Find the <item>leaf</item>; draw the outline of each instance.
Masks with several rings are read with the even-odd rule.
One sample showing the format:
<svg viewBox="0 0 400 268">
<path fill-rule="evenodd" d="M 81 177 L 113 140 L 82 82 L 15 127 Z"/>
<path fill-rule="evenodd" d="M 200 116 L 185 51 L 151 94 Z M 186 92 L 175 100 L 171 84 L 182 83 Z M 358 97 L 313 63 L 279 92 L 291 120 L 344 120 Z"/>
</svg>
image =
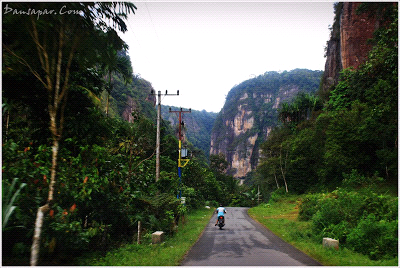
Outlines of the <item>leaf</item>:
<svg viewBox="0 0 400 268">
<path fill-rule="evenodd" d="M 3 231 L 6 226 L 10 217 L 13 213 L 16 208 L 17 207 L 13 205 L 16 200 L 18 197 L 20 192 L 26 185 L 26 183 L 21 183 L 18 190 L 12 195 L 12 193 L 18 180 L 20 180 L 18 178 L 14 178 L 12 183 L 10 187 L 7 192 L 6 197 L 3 201 L 3 209 L 2 213 L 3 219 L 2 225 Z"/>
</svg>

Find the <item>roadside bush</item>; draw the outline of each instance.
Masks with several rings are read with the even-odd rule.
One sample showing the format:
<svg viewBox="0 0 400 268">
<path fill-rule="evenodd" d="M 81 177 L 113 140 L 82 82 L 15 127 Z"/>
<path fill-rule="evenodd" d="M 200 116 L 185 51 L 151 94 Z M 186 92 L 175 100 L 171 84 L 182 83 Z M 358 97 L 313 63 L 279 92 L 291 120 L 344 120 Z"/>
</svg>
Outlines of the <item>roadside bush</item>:
<svg viewBox="0 0 400 268">
<path fill-rule="evenodd" d="M 315 213 L 319 210 L 320 201 L 323 196 L 323 194 L 307 194 L 301 201 L 299 208 L 299 220 L 307 221 L 311 219 Z"/>
<path fill-rule="evenodd" d="M 56 249 L 60 252 L 71 254 L 75 254 L 88 249 L 91 241 L 97 235 L 101 236 L 103 230 L 97 227 L 83 228 L 82 226 L 82 222 L 74 220 L 70 220 L 66 219 L 66 215 L 62 215 L 66 212 L 60 211 L 56 217 L 59 219 L 50 223 L 45 236 L 44 235 L 45 241 L 44 246 L 48 248 L 48 253 L 53 253 Z"/>
<path fill-rule="evenodd" d="M 367 214 L 373 214 L 378 220 L 382 220 L 393 221 L 398 219 L 398 197 L 393 197 L 389 195 L 379 195 L 375 193 L 370 193 L 365 199 L 362 209 Z"/>
<path fill-rule="evenodd" d="M 338 205 L 338 201 L 335 199 L 330 197 L 320 200 L 320 206 L 318 210 L 312 217 L 312 228 L 314 233 L 317 234 L 323 233 L 325 229 L 329 228 L 331 225 L 335 225 L 340 223 L 343 218 L 343 213 Z"/>
<path fill-rule="evenodd" d="M 370 177 L 366 177 L 359 173 L 358 170 L 353 169 L 349 174 L 344 173 L 342 174 L 343 176 L 342 187 L 345 188 L 351 189 L 363 187 L 371 187 L 372 185 L 376 185 L 376 183 L 384 181 L 383 178 L 377 177 L 378 176 Z"/>
<path fill-rule="evenodd" d="M 366 255 L 374 260 L 395 257 L 397 253 L 398 232 L 397 219 L 398 215 L 397 198 L 389 195 L 379 194 L 373 192 L 371 187 L 365 187 L 356 191 L 348 187 L 350 181 L 346 181 L 346 189 L 340 188 L 327 194 L 310 194 L 303 198 L 300 206 L 299 219 L 304 220 L 311 220 L 313 236 L 316 240 L 321 241 L 322 237 L 328 237 L 340 240 L 341 245 L 344 245 L 355 251 Z M 356 181 L 353 171 L 353 182 L 357 181 L 356 186 L 364 185 L 364 182 L 370 180 L 364 177 Z"/>
<path fill-rule="evenodd" d="M 284 187 L 282 187 L 277 190 L 271 193 L 270 200 L 269 198 L 269 203 L 273 204 L 274 202 L 278 202 L 280 200 L 285 196 L 290 195 L 287 193 L 286 192 Z"/>
<path fill-rule="evenodd" d="M 316 237 L 318 241 L 322 241 L 322 237 L 327 237 L 339 240 L 341 244 L 345 244 L 350 230 L 351 230 L 350 224 L 346 221 L 341 221 L 337 224 L 329 224 L 329 226 L 324 228 L 323 229 Z"/>
<path fill-rule="evenodd" d="M 168 234 L 173 233 L 174 229 L 175 219 L 179 214 L 180 208 L 180 201 L 176 197 L 166 193 L 162 193 L 142 200 L 146 203 L 145 209 L 148 213 L 148 219 L 147 228 L 152 231 L 162 230 Z"/>
<path fill-rule="evenodd" d="M 367 217 L 360 220 L 356 228 L 352 229 L 348 236 L 347 243 L 348 247 L 357 252 L 367 255 L 374 260 L 385 258 L 392 258 L 397 256 L 398 248 L 397 249 L 398 239 L 398 220 L 392 221 L 380 220 L 373 214 L 369 214 Z"/>
</svg>

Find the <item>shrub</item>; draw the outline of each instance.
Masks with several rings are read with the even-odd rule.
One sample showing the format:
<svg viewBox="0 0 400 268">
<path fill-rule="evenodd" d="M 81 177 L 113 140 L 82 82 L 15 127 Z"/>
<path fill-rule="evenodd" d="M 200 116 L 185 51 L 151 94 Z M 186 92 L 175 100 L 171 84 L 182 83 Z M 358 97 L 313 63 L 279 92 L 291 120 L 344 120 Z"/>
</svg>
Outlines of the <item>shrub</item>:
<svg viewBox="0 0 400 268">
<path fill-rule="evenodd" d="M 397 256 L 398 232 L 398 220 L 393 221 L 377 220 L 376 216 L 370 213 L 367 217 L 360 220 L 356 228 L 353 229 L 348 236 L 347 241 L 348 246 L 355 251 L 367 255 L 374 260 L 386 257 L 393 257 Z"/>
<path fill-rule="evenodd" d="M 312 220 L 312 229 L 315 234 L 319 234 L 325 230 L 323 229 L 329 228 L 330 225 L 334 225 L 338 224 L 342 221 L 343 217 L 343 213 L 338 205 L 338 201 L 333 198 L 327 198 L 320 200 L 321 204 L 318 211 L 313 215 Z"/>
<path fill-rule="evenodd" d="M 350 230 L 351 230 L 350 224 L 346 221 L 341 221 L 337 224 L 329 224 L 329 226 L 325 228 L 321 231 L 317 237 L 319 242 L 320 241 L 321 241 L 323 237 L 327 237 L 339 240 L 341 244 L 345 244 Z"/>
<path fill-rule="evenodd" d="M 376 176 L 370 177 L 366 177 L 359 173 L 358 170 L 353 169 L 350 174 L 342 173 L 343 177 L 342 186 L 344 188 L 354 189 L 355 188 L 364 187 L 371 188 L 371 186 L 376 186 L 377 183 L 384 181 L 384 179 L 380 177 Z"/>
<path fill-rule="evenodd" d="M 283 198 L 285 196 L 290 194 L 286 193 L 285 189 L 286 188 L 282 187 L 272 193 L 270 197 L 269 202 L 269 203 L 273 204 L 271 203 L 277 202 Z"/>
<path fill-rule="evenodd" d="M 316 212 L 318 211 L 319 207 L 319 202 L 323 195 L 324 194 L 307 194 L 301 201 L 299 208 L 299 220 L 307 221 L 311 219 Z"/>
<path fill-rule="evenodd" d="M 340 188 L 328 194 L 310 194 L 305 197 L 300 205 L 299 218 L 302 220 L 311 220 L 313 234 L 315 239 L 320 241 L 324 237 L 328 237 L 339 239 L 341 244 L 346 246 L 357 252 L 364 254 L 375 260 L 381 259 L 387 257 L 395 257 L 397 252 L 397 235 L 398 229 L 397 224 L 398 220 L 397 197 L 374 193 L 370 187 L 364 188 L 357 191 L 351 190 L 351 188 Z M 365 178 L 359 182 L 365 182 Z"/>
</svg>

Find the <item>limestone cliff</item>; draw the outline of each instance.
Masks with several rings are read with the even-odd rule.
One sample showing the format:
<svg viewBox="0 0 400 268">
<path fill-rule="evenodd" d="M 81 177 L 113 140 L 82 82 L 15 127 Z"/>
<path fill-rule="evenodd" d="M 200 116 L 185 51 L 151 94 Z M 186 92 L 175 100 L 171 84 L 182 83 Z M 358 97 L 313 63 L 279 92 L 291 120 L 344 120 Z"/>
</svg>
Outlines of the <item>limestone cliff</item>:
<svg viewBox="0 0 400 268">
<path fill-rule="evenodd" d="M 289 72 L 268 72 L 255 78 L 245 81 L 231 89 L 226 99 L 225 105 L 216 118 L 211 135 L 211 143 L 210 154 L 224 154 L 229 164 L 229 168 L 228 173 L 237 178 L 243 178 L 257 166 L 259 154 L 259 146 L 267 137 L 272 129 L 277 123 L 277 110 L 282 102 L 288 102 L 300 92 L 314 93 L 318 88 L 322 71 L 314 71 L 297 69 Z"/>
<path fill-rule="evenodd" d="M 382 17 L 378 15 L 385 8 L 384 4 L 374 3 L 364 7 L 364 12 L 358 10 L 363 3 L 359 2 L 342 2 L 335 4 L 335 17 L 331 32 L 330 40 L 327 42 L 326 55 L 326 61 L 324 75 L 322 81 L 322 91 L 326 93 L 330 91 L 334 85 L 336 85 L 339 79 L 340 71 L 347 68 L 352 67 L 356 68 L 365 61 L 369 52 L 372 47 L 368 42 L 373 36 L 374 31 L 379 27 Z"/>
</svg>

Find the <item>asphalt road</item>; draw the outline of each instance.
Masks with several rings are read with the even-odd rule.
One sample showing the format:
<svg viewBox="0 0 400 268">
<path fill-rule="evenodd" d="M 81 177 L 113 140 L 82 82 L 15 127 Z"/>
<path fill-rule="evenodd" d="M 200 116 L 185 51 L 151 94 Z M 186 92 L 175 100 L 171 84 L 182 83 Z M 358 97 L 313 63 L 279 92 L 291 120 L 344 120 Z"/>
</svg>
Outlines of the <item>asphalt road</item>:
<svg viewBox="0 0 400 268">
<path fill-rule="evenodd" d="M 317 266 L 322 265 L 313 259 L 282 240 L 260 224 L 256 222 L 247 215 L 247 208 L 226 208 L 227 212 L 225 216 L 225 225 L 222 230 L 215 226 L 216 218 L 216 213 L 211 219 L 199 240 L 195 244 L 185 257 L 181 264 L 184 266 L 279 266 Z"/>
</svg>

